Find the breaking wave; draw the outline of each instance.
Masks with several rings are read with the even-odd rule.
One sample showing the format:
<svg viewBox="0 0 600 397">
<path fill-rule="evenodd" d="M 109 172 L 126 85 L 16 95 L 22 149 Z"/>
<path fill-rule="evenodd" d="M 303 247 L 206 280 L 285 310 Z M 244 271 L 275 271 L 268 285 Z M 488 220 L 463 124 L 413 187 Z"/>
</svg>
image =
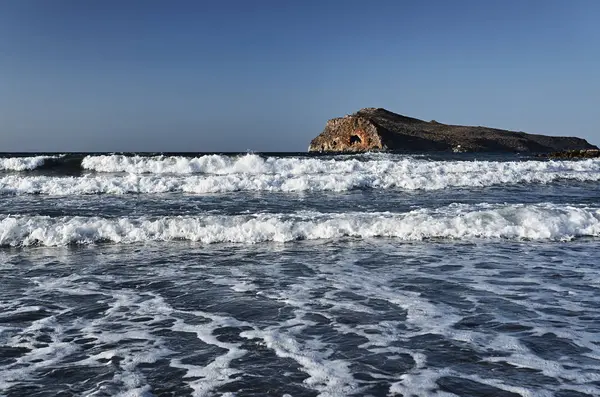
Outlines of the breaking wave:
<svg viewBox="0 0 600 397">
<path fill-rule="evenodd" d="M 246 191 L 283 192 L 328 191 L 346 191 L 360 189 L 436 190 L 455 187 L 477 188 L 498 185 L 537 183 L 544 184 L 562 180 L 583 182 L 600 181 L 600 160 L 564 161 L 439 161 L 404 155 L 378 154 L 328 157 L 264 157 L 253 154 L 231 156 L 214 154 L 196 157 L 164 156 L 91 155 L 83 157 L 77 155 L 0 158 L 0 170 L 13 171 L 36 170 L 35 174 L 6 173 L 0 177 L 0 194 L 82 195 L 87 194 L 146 194 L 176 192 L 197 194 Z"/>
<path fill-rule="evenodd" d="M 206 243 L 240 243 L 285 242 L 300 240 L 385 237 L 411 241 L 430 239 L 495 239 L 568 240 L 578 237 L 600 237 L 600 208 L 595 208 L 547 204 L 525 205 L 455 204 L 437 209 L 419 209 L 404 213 L 373 213 L 361 212 L 337 214 L 330 213 L 304 212 L 289 214 L 215 215 L 205 215 L 194 217 L 128 218 L 17 216 L 0 216 L 0 246 L 61 246 L 73 244 L 92 244 L 100 242 L 130 243 L 157 241 L 185 240 Z"/>
<path fill-rule="evenodd" d="M 33 156 L 29 157 L 16 157 L 0 158 L 0 171 L 23 171 L 32 170 L 38 168 L 42 166 L 46 160 L 51 159 L 56 157 L 54 156 Z"/>
<path fill-rule="evenodd" d="M 505 176 L 512 174 L 572 172 L 593 172 L 600 173 L 600 161 L 591 159 L 583 161 L 510 161 L 506 162 L 490 161 L 434 161 L 407 156 L 401 156 L 390 154 L 382 154 L 378 156 L 341 156 L 337 158 L 264 157 L 254 154 L 239 156 L 229 156 L 213 154 L 192 158 L 177 156 L 156 156 L 152 157 L 116 155 L 86 156 L 82 161 L 82 168 L 99 172 L 145 174 L 213 174 L 218 175 L 241 174 L 273 174 L 287 176 L 322 174 L 356 174 L 380 176 L 386 174 L 405 174 L 426 176 L 433 173 L 446 175 L 465 174 L 498 173 Z"/>
<path fill-rule="evenodd" d="M 475 188 L 499 185 L 534 183 L 545 184 L 565 180 L 583 182 L 594 182 L 600 180 L 600 171 L 582 171 L 564 166 L 561 171 L 556 164 L 553 169 L 531 170 L 516 166 L 494 164 L 486 168 L 463 163 L 463 172 L 457 165 L 438 163 L 436 168 L 425 164 L 421 170 L 391 171 L 382 170 L 369 172 L 364 171 L 343 173 L 267 174 L 183 175 L 146 175 L 132 174 L 106 175 L 90 174 L 82 176 L 68 177 L 7 175 L 0 178 L 0 194 L 9 195 L 37 194 L 48 195 L 125 194 L 151 194 L 177 192 L 194 194 L 235 192 L 240 191 L 275 192 L 304 192 L 333 191 L 337 192 L 361 189 L 436 190 L 455 187 L 464 188 Z M 481 168 L 478 170 L 466 170 L 477 167 Z"/>
</svg>

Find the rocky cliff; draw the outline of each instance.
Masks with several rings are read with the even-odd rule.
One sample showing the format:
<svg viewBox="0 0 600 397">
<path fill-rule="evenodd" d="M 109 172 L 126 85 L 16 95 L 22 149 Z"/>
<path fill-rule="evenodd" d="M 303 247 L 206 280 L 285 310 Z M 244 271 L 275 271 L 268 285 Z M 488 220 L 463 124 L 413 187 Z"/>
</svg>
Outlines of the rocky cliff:
<svg viewBox="0 0 600 397">
<path fill-rule="evenodd" d="M 538 156 L 554 159 L 581 159 L 600 158 L 600 150 L 594 149 L 587 149 L 583 150 L 568 150 L 559 152 L 555 152 L 547 154 L 541 154 Z"/>
<path fill-rule="evenodd" d="M 583 139 L 574 137 L 558 137 L 530 134 L 478 126 L 469 126 L 447 125 L 433 121 L 429 122 L 400 115 L 381 108 L 365 108 L 351 115 L 332 119 L 328 121 L 323 132 L 310 142 L 309 152 L 336 152 L 393 151 L 431 151 L 486 152 L 551 152 L 571 150 L 599 149 Z"/>
</svg>

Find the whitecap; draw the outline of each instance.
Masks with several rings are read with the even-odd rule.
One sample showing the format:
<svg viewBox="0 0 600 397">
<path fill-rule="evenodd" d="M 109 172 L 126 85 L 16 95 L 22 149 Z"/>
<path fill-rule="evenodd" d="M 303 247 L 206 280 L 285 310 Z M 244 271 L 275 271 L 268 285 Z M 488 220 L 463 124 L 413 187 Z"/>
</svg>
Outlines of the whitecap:
<svg viewBox="0 0 600 397">
<path fill-rule="evenodd" d="M 497 239 L 568 240 L 578 237 L 600 237 L 600 208 L 548 204 L 476 205 L 453 204 L 439 209 L 418 209 L 404 213 L 374 212 L 325 213 L 313 212 L 301 212 L 289 214 L 215 215 L 163 217 L 111 218 L 92 217 L 0 216 L 0 246 L 60 246 L 72 244 L 91 244 L 99 242 L 128 243 L 181 240 L 205 243 L 236 243 L 251 244 L 265 242 L 286 242 L 301 240 L 386 237 L 409 241 L 419 241 L 429 239 Z"/>
<path fill-rule="evenodd" d="M 33 156 L 29 157 L 16 157 L 0 158 L 0 171 L 21 171 L 32 170 L 41 167 L 47 159 L 55 158 L 55 156 Z"/>
<path fill-rule="evenodd" d="M 95 170 L 118 172 L 113 174 L 95 173 L 77 177 L 35 176 L 9 175 L 0 178 L 0 194 L 38 194 L 57 195 L 157 193 L 177 192 L 197 194 L 246 191 L 283 192 L 334 191 L 338 192 L 359 189 L 437 190 L 456 187 L 477 188 L 500 185 L 529 184 L 545 184 L 559 181 L 600 182 L 600 161 L 593 160 L 577 161 L 472 162 L 466 161 L 429 161 L 409 158 L 361 161 L 357 159 L 335 160 L 324 160 L 313 158 L 262 158 L 253 154 L 234 158 L 217 155 L 212 155 L 191 159 L 176 157 L 165 159 L 121 156 L 118 161 L 112 156 L 97 156 L 84 158 L 84 166 L 91 167 L 90 162 L 104 159 Z"/>
</svg>

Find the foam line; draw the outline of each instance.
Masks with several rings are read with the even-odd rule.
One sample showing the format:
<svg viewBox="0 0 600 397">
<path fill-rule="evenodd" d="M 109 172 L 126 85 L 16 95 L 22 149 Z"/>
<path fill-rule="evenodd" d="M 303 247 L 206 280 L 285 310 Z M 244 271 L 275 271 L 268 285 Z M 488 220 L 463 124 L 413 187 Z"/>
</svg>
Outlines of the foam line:
<svg viewBox="0 0 600 397">
<path fill-rule="evenodd" d="M 361 189 L 437 190 L 456 187 L 470 187 L 475 188 L 499 185 L 529 184 L 534 183 L 545 184 L 563 180 L 585 182 L 600 182 L 600 162 L 592 161 L 570 162 L 524 162 L 518 163 L 482 162 L 427 162 L 419 160 L 403 160 L 399 162 L 374 162 L 370 165 L 354 160 L 326 162 L 322 160 L 308 159 L 308 163 L 291 167 L 277 167 L 259 172 L 260 166 L 246 172 L 224 172 L 231 169 L 215 170 L 211 173 L 190 175 L 157 173 L 151 174 L 132 173 L 128 174 L 93 174 L 77 177 L 7 175 L 0 178 L 0 194 L 84 195 L 89 194 L 149 194 L 179 192 L 196 194 L 244 191 L 285 192 L 327 191 L 345 191 Z M 323 167 L 324 162 L 330 166 Z M 302 163 L 306 161 L 295 159 Z"/>
<path fill-rule="evenodd" d="M 15 216 L 0 216 L 0 246 L 60 246 L 72 244 L 91 244 L 99 242 L 128 243 L 155 241 L 185 240 L 206 243 L 218 243 L 227 242 L 251 244 L 265 242 L 286 242 L 298 240 L 387 237 L 410 241 L 417 241 L 431 238 L 468 240 L 477 238 L 494 239 L 568 240 L 578 237 L 600 237 L 600 209 L 595 208 L 548 204 L 526 205 L 517 204 L 511 205 L 461 205 L 456 204 L 436 209 L 419 209 L 404 213 L 377 213 L 359 212 L 338 214 L 334 213 L 302 212 L 290 214 L 258 214 L 229 216 L 223 215 L 186 216 L 154 218 L 144 217 L 130 218 Z"/>
</svg>

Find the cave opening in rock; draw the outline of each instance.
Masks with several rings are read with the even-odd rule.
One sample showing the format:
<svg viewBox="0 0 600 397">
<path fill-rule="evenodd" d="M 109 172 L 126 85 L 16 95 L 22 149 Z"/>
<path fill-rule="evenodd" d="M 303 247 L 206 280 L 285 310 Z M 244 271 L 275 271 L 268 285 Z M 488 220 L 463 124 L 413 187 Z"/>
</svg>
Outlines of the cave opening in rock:
<svg viewBox="0 0 600 397">
<path fill-rule="evenodd" d="M 358 144 L 362 143 L 362 142 L 361 138 L 357 135 L 351 135 L 350 140 L 350 144 Z"/>
</svg>

